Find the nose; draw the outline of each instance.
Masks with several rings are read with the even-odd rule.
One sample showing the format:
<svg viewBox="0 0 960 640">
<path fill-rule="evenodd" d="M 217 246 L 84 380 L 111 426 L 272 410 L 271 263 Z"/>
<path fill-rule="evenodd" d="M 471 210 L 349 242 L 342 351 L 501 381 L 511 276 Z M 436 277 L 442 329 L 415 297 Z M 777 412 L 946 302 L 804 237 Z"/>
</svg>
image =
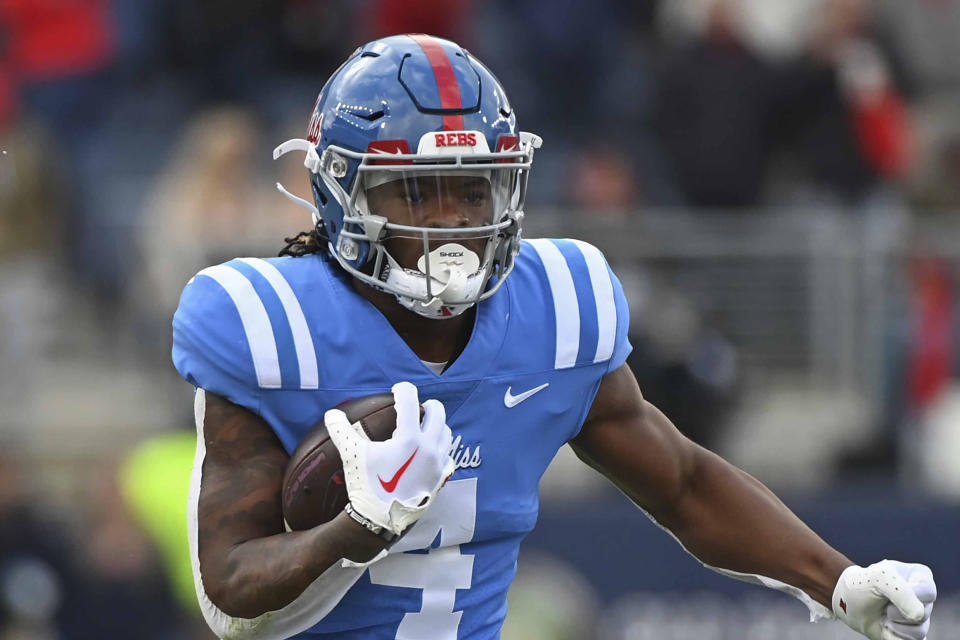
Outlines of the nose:
<svg viewBox="0 0 960 640">
<path fill-rule="evenodd" d="M 474 220 L 474 211 L 464 203 L 458 195 L 450 193 L 445 193 L 435 201 L 436 205 L 427 214 L 422 226 L 430 228 L 464 228 L 479 225 L 480 221 Z"/>
<path fill-rule="evenodd" d="M 471 221 L 464 215 L 456 213 L 449 213 L 429 220 L 424 226 L 433 229 L 451 229 L 468 228 L 472 226 Z"/>
</svg>

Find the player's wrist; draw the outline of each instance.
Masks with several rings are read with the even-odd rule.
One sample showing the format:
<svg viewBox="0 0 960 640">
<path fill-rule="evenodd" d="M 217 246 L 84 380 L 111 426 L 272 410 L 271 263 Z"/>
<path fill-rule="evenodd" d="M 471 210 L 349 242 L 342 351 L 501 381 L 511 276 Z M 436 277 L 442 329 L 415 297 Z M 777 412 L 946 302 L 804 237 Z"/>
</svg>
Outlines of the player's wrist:
<svg viewBox="0 0 960 640">
<path fill-rule="evenodd" d="M 810 594 L 814 599 L 828 608 L 834 611 L 834 598 L 843 573 L 848 569 L 857 565 L 844 556 L 838 553 L 836 558 L 829 563 L 824 565 L 821 572 L 822 578 L 817 581 L 817 585 Z"/>
<path fill-rule="evenodd" d="M 398 540 L 402 534 L 391 530 L 389 527 L 381 525 L 357 511 L 352 502 L 348 502 L 344 509 L 344 513 L 352 520 L 366 531 L 380 539 L 386 546 L 390 546 Z"/>
<path fill-rule="evenodd" d="M 359 563 L 368 562 L 390 546 L 383 539 L 364 527 L 343 511 L 327 524 L 336 527 L 335 555 Z M 326 536 L 322 544 L 329 545 L 331 540 Z"/>
<path fill-rule="evenodd" d="M 827 554 L 819 553 L 810 557 L 809 561 L 799 569 L 795 582 L 789 582 L 802 590 L 813 600 L 832 612 L 833 608 L 833 598 L 842 573 L 849 567 L 855 564 L 843 555 L 829 548 Z"/>
<path fill-rule="evenodd" d="M 849 595 L 847 594 L 849 577 L 855 572 L 862 571 L 862 567 L 852 564 L 844 569 L 841 573 L 838 578 L 831 597 L 830 605 L 832 610 L 837 617 L 845 622 L 847 621 Z"/>
</svg>

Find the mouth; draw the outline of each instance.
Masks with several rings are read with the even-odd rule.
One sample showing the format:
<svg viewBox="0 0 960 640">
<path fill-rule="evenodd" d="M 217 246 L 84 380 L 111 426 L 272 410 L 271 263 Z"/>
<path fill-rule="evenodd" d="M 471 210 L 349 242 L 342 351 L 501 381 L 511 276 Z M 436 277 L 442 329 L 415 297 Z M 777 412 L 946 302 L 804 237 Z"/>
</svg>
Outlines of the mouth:
<svg viewBox="0 0 960 640">
<path fill-rule="evenodd" d="M 489 236 L 485 235 L 481 237 L 449 235 L 437 236 L 430 234 L 427 240 L 421 237 L 399 236 L 392 237 L 384 242 L 385 247 L 398 263 L 405 268 L 416 270 L 418 262 L 424 259 L 425 255 L 433 256 L 434 263 L 440 259 L 453 263 L 463 258 L 463 252 L 469 252 L 476 256 L 483 256 L 489 240 Z M 439 252 L 448 255 L 439 255 Z"/>
</svg>

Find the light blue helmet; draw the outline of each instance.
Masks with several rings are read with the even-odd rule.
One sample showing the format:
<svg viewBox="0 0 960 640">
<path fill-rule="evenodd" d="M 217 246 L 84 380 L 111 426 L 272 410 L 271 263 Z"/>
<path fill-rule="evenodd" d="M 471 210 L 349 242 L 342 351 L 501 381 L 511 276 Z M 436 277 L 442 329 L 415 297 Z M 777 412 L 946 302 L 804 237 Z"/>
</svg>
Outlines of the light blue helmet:
<svg viewBox="0 0 960 640">
<path fill-rule="evenodd" d="M 525 191 L 534 153 L 541 141 L 536 135 L 517 131 L 515 115 L 499 82 L 482 63 L 451 41 L 424 35 L 400 35 L 377 40 L 360 47 L 330 78 L 317 98 L 306 138 L 287 141 L 275 149 L 274 158 L 292 150 L 306 151 L 305 166 L 310 170 L 314 204 L 290 196 L 313 211 L 315 223 L 325 228 L 331 254 L 349 274 L 376 288 L 393 293 L 403 305 L 427 317 L 451 317 L 493 294 L 511 271 L 519 246 Z M 491 215 L 483 224 L 455 229 L 396 224 L 369 208 L 365 191 L 390 181 L 462 175 L 483 178 L 490 182 Z M 417 269 L 398 265 L 383 244 L 391 235 L 422 238 L 425 254 Z M 486 237 L 484 253 L 457 264 L 445 257 L 459 252 L 443 252 L 444 260 L 432 249 L 439 241 L 467 237 Z"/>
</svg>

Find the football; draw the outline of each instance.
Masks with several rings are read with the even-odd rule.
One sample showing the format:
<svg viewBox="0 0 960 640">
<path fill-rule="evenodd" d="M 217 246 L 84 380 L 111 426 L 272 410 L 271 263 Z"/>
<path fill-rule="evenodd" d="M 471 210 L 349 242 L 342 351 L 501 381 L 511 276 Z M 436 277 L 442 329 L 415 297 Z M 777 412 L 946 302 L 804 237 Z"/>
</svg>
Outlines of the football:
<svg viewBox="0 0 960 640">
<path fill-rule="evenodd" d="M 282 513 L 285 521 L 290 530 L 305 530 L 329 521 L 346 508 L 348 498 L 340 456 L 321 419 L 304 437 L 291 455 L 285 471 L 282 489 Z M 343 402 L 336 407 L 344 412 L 351 423 L 358 423 L 372 441 L 382 441 L 391 437 L 396 425 L 396 414 L 393 395 L 389 393 L 381 393 Z M 425 411 L 421 405 L 421 420 Z"/>
</svg>

